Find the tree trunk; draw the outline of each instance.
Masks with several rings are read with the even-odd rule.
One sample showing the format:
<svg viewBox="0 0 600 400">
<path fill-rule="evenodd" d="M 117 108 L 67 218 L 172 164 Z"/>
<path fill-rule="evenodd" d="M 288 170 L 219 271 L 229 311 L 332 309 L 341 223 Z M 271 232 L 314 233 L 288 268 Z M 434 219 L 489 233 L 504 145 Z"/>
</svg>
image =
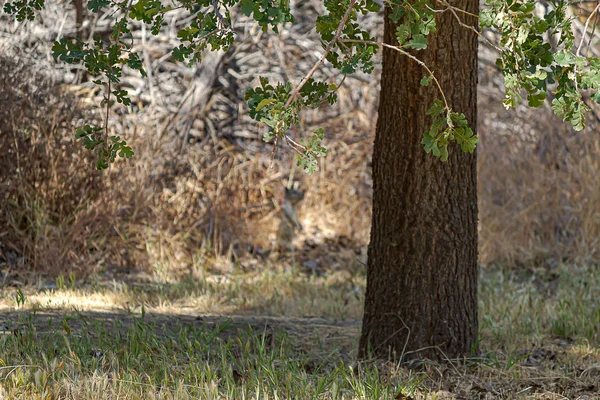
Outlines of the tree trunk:
<svg viewBox="0 0 600 400">
<path fill-rule="evenodd" d="M 433 83 L 428 87 L 422 87 L 419 82 L 427 72 L 415 62 L 397 52 L 386 48 L 383 53 L 383 66 L 379 112 L 373 158 L 373 211 L 370 246 L 368 252 L 368 272 L 364 316 L 359 352 L 362 357 L 372 355 L 407 359 L 422 358 L 442 359 L 466 356 L 476 343 L 478 323 L 477 316 L 477 219 L 476 156 L 462 152 L 456 144 L 450 144 L 448 162 L 442 162 L 431 154 L 426 154 L 421 143 L 423 134 L 431 126 L 431 118 L 425 113 L 439 95 Z M 413 53 L 426 63 L 437 76 L 452 110 L 465 114 L 471 128 L 476 129 L 477 91 L 477 38 L 475 33 L 459 25 L 450 11 L 437 15 L 438 34 L 430 36 L 428 49 Z M 474 14 L 478 13 L 478 0 L 458 0 L 451 5 Z M 396 27 L 386 16 L 384 38 L 386 43 L 397 43 L 394 34 Z M 459 14 L 466 24 L 477 26 L 476 18 Z"/>
</svg>

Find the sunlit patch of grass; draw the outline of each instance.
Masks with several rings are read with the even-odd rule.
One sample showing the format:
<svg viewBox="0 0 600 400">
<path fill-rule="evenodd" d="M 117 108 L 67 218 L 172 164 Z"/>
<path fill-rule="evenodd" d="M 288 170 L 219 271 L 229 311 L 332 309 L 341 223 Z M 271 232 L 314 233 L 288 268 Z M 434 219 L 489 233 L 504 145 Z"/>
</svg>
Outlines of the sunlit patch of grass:
<svg viewBox="0 0 600 400">
<path fill-rule="evenodd" d="M 356 319 L 362 317 L 365 275 L 339 271 L 320 276 L 308 275 L 300 272 L 295 268 L 286 269 L 273 267 L 243 274 L 213 275 L 197 279 L 190 276 L 184 277 L 175 282 L 119 282 L 113 281 L 97 282 L 78 288 L 74 286 L 57 283 L 56 288 L 26 289 L 27 295 L 26 307 L 44 310 L 70 309 L 74 306 L 81 311 L 92 310 L 116 310 L 139 311 L 143 305 L 147 311 L 165 313 L 227 314 L 249 314 L 294 317 L 316 316 L 341 319 Z M 15 299 L 6 290 L 0 298 L 0 306 L 9 307 Z"/>
</svg>

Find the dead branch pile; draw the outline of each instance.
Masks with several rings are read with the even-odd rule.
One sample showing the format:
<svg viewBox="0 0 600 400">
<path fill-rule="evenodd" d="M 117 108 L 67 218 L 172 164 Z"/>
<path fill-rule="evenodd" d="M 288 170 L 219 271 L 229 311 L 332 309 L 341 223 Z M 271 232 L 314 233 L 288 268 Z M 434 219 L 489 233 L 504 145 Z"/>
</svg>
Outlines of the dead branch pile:
<svg viewBox="0 0 600 400">
<path fill-rule="evenodd" d="M 307 237 L 315 244 L 325 243 L 339 250 L 338 237 L 352 253 L 366 244 L 370 217 L 370 174 L 369 161 L 377 92 L 377 80 L 364 76 L 349 77 L 340 92 L 337 105 L 303 113 L 300 129 L 292 134 L 301 136 L 319 126 L 326 127 L 329 156 L 321 162 L 320 171 L 311 177 L 293 169 L 295 154 L 283 145 L 279 148 L 273 169 L 269 169 L 272 145 L 262 142 L 265 127 L 249 119 L 243 98 L 246 90 L 256 85 L 258 76 L 263 75 L 274 81 L 297 81 L 309 70 L 320 55 L 321 46 L 311 26 L 320 10 L 317 2 L 301 2 L 294 10 L 300 23 L 278 35 L 265 34 L 248 19 L 238 14 L 234 15 L 238 43 L 226 53 L 208 53 L 202 65 L 190 67 L 175 62 L 169 55 L 179 29 L 189 22 L 180 14 L 174 13 L 165 21 L 166 31 L 156 38 L 142 27 L 134 31 L 149 75 L 145 80 L 129 70 L 123 80 L 123 88 L 129 90 L 134 100 L 131 107 L 116 108 L 110 119 L 110 130 L 127 138 L 137 153 L 130 166 L 122 164 L 100 177 L 102 187 L 97 195 L 101 200 L 93 202 L 75 192 L 66 193 L 83 209 L 94 209 L 102 229 L 96 231 L 100 243 L 88 244 L 87 249 L 103 249 L 105 256 L 92 258 L 85 266 L 113 266 L 157 269 L 163 266 L 189 268 L 193 263 L 204 263 L 205 254 L 229 252 L 234 260 L 252 249 L 269 247 L 276 224 L 283 186 L 292 179 L 301 182 L 307 193 L 301 212 Z M 0 21 L 0 49 L 26 54 L 33 60 L 30 70 L 58 70 L 51 75 L 56 82 L 68 83 L 68 91 L 76 96 L 99 121 L 101 116 L 98 109 L 103 94 L 86 81 L 82 70 L 54 63 L 49 55 L 53 39 L 76 35 L 75 12 L 70 3 L 51 3 L 35 23 L 14 24 L 4 15 Z M 33 262 L 32 254 L 22 249 L 22 238 L 10 224 L 5 241 L 12 244 L 17 255 L 36 268 L 49 269 L 45 261 Z M 84 22 L 85 35 L 107 34 L 110 22 L 107 16 Z M 340 77 L 330 68 L 322 68 L 317 76 L 339 82 Z M 43 223 L 64 228 L 68 221 L 56 218 Z M 81 266 L 81 260 L 66 260 L 64 254 L 58 263 Z M 18 122 L 10 127 L 20 134 L 25 127 Z M 7 197 L 11 197 L 17 185 L 9 185 Z M 376 29 L 376 18 L 364 20 Z M 76 145 L 68 151 L 81 154 Z"/>
<path fill-rule="evenodd" d="M 344 267 L 354 259 L 354 253 L 363 254 L 369 236 L 371 191 L 370 162 L 378 93 L 378 71 L 372 76 L 357 75 L 346 78 L 336 105 L 306 111 L 294 136 L 299 137 L 323 125 L 329 153 L 313 177 L 294 170 L 295 154 L 285 146 L 279 147 L 273 170 L 269 168 L 272 145 L 262 142 L 265 127 L 249 119 L 243 97 L 246 90 L 256 85 L 260 74 L 274 81 L 299 81 L 320 56 L 322 47 L 313 28 L 316 15 L 323 13 L 322 2 L 312 0 L 292 3 L 297 22 L 277 35 L 263 33 L 252 21 L 233 10 L 236 44 L 226 52 L 206 54 L 203 64 L 191 67 L 175 62 L 170 55 L 178 30 L 190 22 L 182 12 L 169 13 L 163 33 L 155 38 L 142 25 L 133 30 L 149 77 L 145 78 L 126 70 L 122 86 L 132 94 L 132 106 L 115 108 L 110 119 L 111 131 L 127 138 L 137 152 L 133 160 L 101 174 L 93 171 L 85 151 L 71 141 L 75 125 L 101 121 L 99 108 L 102 92 L 89 83 L 82 69 L 55 63 L 51 56 L 51 42 L 62 37 L 105 35 L 110 33 L 110 16 L 84 15 L 83 29 L 78 33 L 72 2 L 48 2 L 42 16 L 32 23 L 17 23 L 0 13 L 0 52 L 3 64 L 12 63 L 0 77 L 4 103 L 0 112 L 0 190 L 3 206 L 0 222 L 0 261 L 13 265 L 16 259 L 34 269 L 53 271 L 75 266 L 86 271 L 115 268 L 160 271 L 201 268 L 212 254 L 229 254 L 227 261 L 245 268 L 244 254 L 269 247 L 277 221 L 283 186 L 295 179 L 308 191 L 300 213 L 306 229 L 302 239 L 331 253 L 346 254 L 335 259 L 322 257 L 324 264 Z M 600 202 L 594 153 L 600 143 L 592 134 L 574 134 L 550 116 L 549 108 L 505 112 L 502 107 L 502 82 L 493 64 L 495 56 L 481 43 L 479 133 L 482 138 L 480 149 L 480 247 L 482 261 L 519 261 L 550 257 L 559 259 L 598 258 Z M 342 78 L 326 64 L 315 76 L 337 82 Z M 382 29 L 381 15 L 368 17 L 362 22 L 379 33 Z M 30 81 L 41 87 L 19 85 Z"/>
</svg>

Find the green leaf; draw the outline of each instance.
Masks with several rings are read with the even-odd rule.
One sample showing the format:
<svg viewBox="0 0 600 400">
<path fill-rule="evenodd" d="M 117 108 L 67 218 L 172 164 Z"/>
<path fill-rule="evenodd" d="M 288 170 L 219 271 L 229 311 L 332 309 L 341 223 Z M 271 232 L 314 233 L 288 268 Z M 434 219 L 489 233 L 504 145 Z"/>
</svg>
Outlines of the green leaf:
<svg viewBox="0 0 600 400">
<path fill-rule="evenodd" d="M 398 23 L 398 22 L 405 14 L 404 8 L 400 6 L 395 6 L 397 7 L 391 7 L 391 11 L 389 15 L 389 17 L 394 23 Z"/>
<path fill-rule="evenodd" d="M 420 85 L 426 87 L 429 85 L 432 80 L 432 76 L 431 75 L 427 75 L 422 78 L 420 82 Z"/>
<path fill-rule="evenodd" d="M 475 149 L 478 142 L 478 137 L 474 135 L 472 130 L 468 127 L 464 129 L 457 129 L 456 131 L 457 143 L 461 145 L 461 151 L 466 152 L 473 153 Z"/>
<path fill-rule="evenodd" d="M 448 159 L 448 149 L 447 145 L 440 147 L 440 159 L 442 162 L 446 162 Z"/>
<path fill-rule="evenodd" d="M 372 12 L 377 12 L 380 10 L 380 6 L 373 0 L 366 0 L 365 8 L 369 11 Z"/>
<path fill-rule="evenodd" d="M 396 37 L 400 46 L 403 46 L 408 38 L 410 37 L 411 33 L 410 27 L 406 25 L 402 24 L 396 28 Z"/>
<path fill-rule="evenodd" d="M 429 153 L 433 151 L 434 155 L 440 154 L 439 153 L 439 149 L 437 145 L 437 141 L 434 137 L 434 136 L 429 133 L 431 132 L 425 132 L 423 138 L 421 142 L 424 146 L 425 153 Z"/>
<path fill-rule="evenodd" d="M 407 42 L 406 46 L 413 49 L 419 50 L 424 49 L 427 47 L 428 43 L 427 39 L 424 35 L 420 34 L 418 34 L 413 36 L 411 40 Z"/>
<path fill-rule="evenodd" d="M 192 50 L 188 47 L 187 47 L 182 44 L 178 47 L 173 48 L 172 53 L 174 59 L 181 62 L 184 62 L 187 57 L 191 54 L 192 54 Z"/>
<path fill-rule="evenodd" d="M 570 65 L 574 63 L 575 57 L 572 53 L 565 51 L 559 51 L 561 52 L 557 52 L 554 56 L 554 61 L 560 66 L 565 67 Z"/>
<path fill-rule="evenodd" d="M 240 2 L 240 7 L 243 14 L 250 17 L 256 8 L 257 11 L 258 7 L 253 0 L 243 0 L 241 1 Z"/>
<path fill-rule="evenodd" d="M 257 112 L 259 111 L 267 105 L 275 103 L 277 101 L 274 99 L 263 99 L 263 100 L 259 102 L 255 109 Z"/>
<path fill-rule="evenodd" d="M 429 108 L 426 114 L 432 116 L 437 116 L 443 113 L 445 109 L 445 108 L 441 100 L 437 99 L 435 101 L 434 99 L 434 104 Z"/>
<path fill-rule="evenodd" d="M 89 0 L 87 8 L 90 10 L 95 13 L 98 13 L 100 9 L 109 5 L 111 1 L 105 0 Z"/>
<path fill-rule="evenodd" d="M 123 144 L 120 146 L 119 155 L 120 157 L 125 158 L 130 158 L 135 154 L 131 147 L 127 146 L 124 144 L 126 142 L 123 142 Z"/>
<path fill-rule="evenodd" d="M 519 44 L 524 44 L 527 39 L 529 35 L 530 30 L 530 26 L 528 25 L 521 25 L 519 28 L 517 36 L 516 41 Z"/>
<path fill-rule="evenodd" d="M 508 96 L 507 94 L 507 98 L 504 99 L 503 102 L 505 109 L 515 108 L 516 106 L 516 98 L 515 100 L 514 96 Z"/>
<path fill-rule="evenodd" d="M 482 10 L 480 13 L 479 17 L 480 25 L 483 27 L 491 27 L 493 24 L 494 19 L 493 18 L 492 14 L 492 10 Z"/>
<path fill-rule="evenodd" d="M 530 94 L 528 97 L 528 102 L 529 106 L 534 107 L 539 107 L 543 105 L 545 101 L 546 97 L 546 92 L 545 90 L 535 94 Z"/>
</svg>

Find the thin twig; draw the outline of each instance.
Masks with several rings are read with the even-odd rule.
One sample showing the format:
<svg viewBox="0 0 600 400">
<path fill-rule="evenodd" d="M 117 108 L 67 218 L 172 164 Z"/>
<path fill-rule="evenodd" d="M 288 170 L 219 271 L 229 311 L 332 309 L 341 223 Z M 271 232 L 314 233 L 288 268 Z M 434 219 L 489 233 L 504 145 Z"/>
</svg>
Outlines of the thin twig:
<svg viewBox="0 0 600 400">
<path fill-rule="evenodd" d="M 439 13 L 443 13 L 447 11 L 451 12 L 457 21 L 459 25 L 474 32 L 476 34 L 488 44 L 497 51 L 502 53 L 503 49 L 493 43 L 487 38 L 479 31 L 473 26 L 465 24 L 460 18 L 456 12 L 459 12 L 472 17 L 480 18 L 476 15 L 449 4 L 445 1 L 441 0 L 438 0 L 438 3 L 447 8 L 440 10 L 436 10 L 431 8 L 427 6 L 432 12 Z"/>
<path fill-rule="evenodd" d="M 104 128 L 105 132 L 105 148 L 109 147 L 108 146 L 108 141 L 109 137 L 108 132 L 108 124 L 110 108 L 111 85 L 111 81 L 109 77 L 108 82 L 108 92 L 107 96 L 106 115 L 105 124 Z"/>
<path fill-rule="evenodd" d="M 455 7 L 451 6 L 448 8 L 454 16 L 460 26 L 470 30 L 476 34 L 477 36 L 481 38 L 497 51 L 501 53 L 503 50 L 502 48 L 493 43 L 479 31 L 473 26 L 463 23 L 462 21 L 456 12 L 456 10 L 461 10 Z"/>
<path fill-rule="evenodd" d="M 376 45 L 382 47 L 388 48 L 396 51 L 409 58 L 417 63 L 423 67 L 428 73 L 431 77 L 435 83 L 439 91 L 446 109 L 446 110 L 450 110 L 450 108 L 446 98 L 443 90 L 439 82 L 435 76 L 432 70 L 422 61 L 416 57 L 409 53 L 403 50 L 397 46 L 390 45 L 386 43 L 377 42 L 373 41 L 369 41 L 349 39 L 344 39 L 340 42 L 349 43 L 358 43 Z"/>
<path fill-rule="evenodd" d="M 230 29 L 232 29 L 231 25 L 225 20 L 223 16 L 220 12 L 219 9 L 218 0 L 212 0 L 212 4 L 214 9 L 214 12 L 218 19 L 222 24 Z"/>
<path fill-rule="evenodd" d="M 278 135 L 275 135 L 275 139 L 273 145 L 273 147 L 271 155 L 271 160 L 270 167 L 268 168 L 272 169 L 274 165 L 274 159 L 278 143 Z"/>
<path fill-rule="evenodd" d="M 582 34 L 582 36 L 579 44 L 576 51 L 576 57 L 580 56 L 581 49 L 586 37 L 586 35 L 590 21 L 598 11 L 600 8 L 600 3 L 598 3 L 592 12 L 588 17 L 586 20 Z M 578 86 L 577 76 L 578 72 L 577 63 L 575 63 L 574 66 L 574 81 L 575 89 L 579 91 Z"/>
<path fill-rule="evenodd" d="M 285 138 L 289 145 L 300 154 L 302 154 L 302 152 L 297 149 L 306 150 L 306 147 L 295 141 L 288 135 L 286 133 Z M 293 147 L 296 146 L 297 148 Z"/>
<path fill-rule="evenodd" d="M 314 74 L 323 63 L 336 42 L 338 41 L 353 8 L 358 0 L 351 0 L 350 4 L 347 9 L 338 26 L 334 36 L 330 42 L 327 45 L 321 57 L 293 91 L 285 104 L 285 107 L 289 107 L 299 93 L 302 88 Z M 271 156 L 271 169 L 273 166 L 275 153 L 278 142 L 278 136 L 276 135 Z M 302 148 L 303 147 L 292 140 L 288 135 L 284 135 L 288 143 L 295 143 Z M 301 154 L 302 153 L 292 146 L 293 149 Z"/>
<path fill-rule="evenodd" d="M 581 40 L 580 41 L 579 45 L 576 52 L 576 56 L 579 57 L 580 55 L 581 48 L 585 39 L 588 28 L 590 21 L 598 11 L 600 8 L 600 3 L 598 3 L 592 12 L 588 17 L 586 20 Z"/>
<path fill-rule="evenodd" d="M 293 91 L 285 104 L 285 107 L 289 107 L 299 93 L 302 88 L 308 81 L 316 71 L 324 62 L 327 56 L 335 44 L 339 39 L 349 17 L 351 12 L 357 1 L 358 0 L 352 0 L 340 22 L 333 38 L 327 45 L 322 55 L 305 77 L 304 77 L 300 83 Z"/>
<path fill-rule="evenodd" d="M 595 20 L 589 40 L 587 45 L 586 54 L 587 55 L 589 54 L 592 41 L 594 37 L 596 28 L 598 24 L 598 18 L 600 14 L 598 13 L 596 13 Z"/>
<path fill-rule="evenodd" d="M 479 17 L 477 14 L 471 13 L 467 11 L 451 5 L 444 0 L 438 0 L 438 3 L 446 7 L 454 10 L 469 16 L 471 16 L 477 19 L 479 19 Z"/>
</svg>

